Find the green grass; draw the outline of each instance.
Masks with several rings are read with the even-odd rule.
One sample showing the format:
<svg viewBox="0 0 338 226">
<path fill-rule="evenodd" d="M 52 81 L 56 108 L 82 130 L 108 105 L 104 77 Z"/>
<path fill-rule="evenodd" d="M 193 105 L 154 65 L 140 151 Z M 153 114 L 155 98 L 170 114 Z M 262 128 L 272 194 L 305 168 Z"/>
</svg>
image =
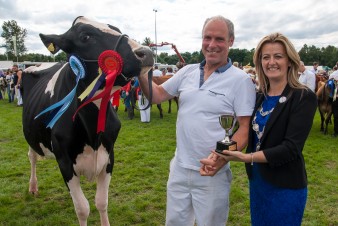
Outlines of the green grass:
<svg viewBox="0 0 338 226">
<path fill-rule="evenodd" d="M 108 210 L 111 225 L 121 226 L 126 225 L 164 225 L 165 217 L 166 189 L 169 163 L 174 154 L 175 146 L 175 124 L 177 111 L 175 105 L 171 114 L 165 113 L 161 120 L 155 104 L 151 111 L 151 123 L 141 123 L 139 113 L 135 111 L 135 119 L 128 120 L 122 106 L 118 112 L 122 127 L 115 146 L 115 164 L 109 192 L 109 203 Z M 28 193 L 28 184 L 30 172 L 30 164 L 27 156 L 28 146 L 23 137 L 21 118 L 22 109 L 14 104 L 10 104 L 6 101 L 0 101 L 0 219 L 0 225 L 24 226 L 29 225 L 63 225 L 78 225 L 78 223 L 71 198 L 64 183 L 55 160 L 39 160 L 37 169 L 39 184 L 39 196 L 33 196 Z M 338 187 L 337 152 L 338 140 L 319 132 L 320 119 L 317 113 L 312 130 L 303 152 L 306 160 L 309 185 L 309 196 L 302 225 L 310 226 L 325 225 L 329 226 L 338 225 L 338 216 L 336 212 L 338 197 L 337 193 Z M 250 225 L 248 190 L 248 183 L 243 164 L 234 162 L 231 166 L 234 176 L 230 197 L 231 201 L 228 225 Z M 99 215 L 94 204 L 95 184 L 82 180 L 84 192 L 90 203 L 91 211 L 88 221 L 88 225 L 100 225 Z M 169 106 L 165 102 L 163 106 L 166 112 Z M 332 124 L 328 130 L 332 133 Z"/>
</svg>

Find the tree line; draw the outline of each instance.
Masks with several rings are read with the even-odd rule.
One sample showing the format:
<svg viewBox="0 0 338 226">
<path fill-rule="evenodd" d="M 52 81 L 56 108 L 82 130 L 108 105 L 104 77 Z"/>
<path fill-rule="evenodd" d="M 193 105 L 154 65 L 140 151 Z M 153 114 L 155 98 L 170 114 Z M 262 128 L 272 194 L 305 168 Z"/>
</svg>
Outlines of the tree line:
<svg viewBox="0 0 338 226">
<path fill-rule="evenodd" d="M 25 45 L 25 39 L 27 35 L 27 30 L 19 26 L 15 20 L 5 21 L 2 26 L 2 30 L 1 37 L 5 40 L 5 44 L 0 47 L 5 48 L 6 49 L 5 54 L 0 54 L 0 61 L 11 60 L 15 62 L 17 61 L 21 62 L 25 61 L 38 62 L 63 62 L 67 61 L 67 55 L 63 52 L 56 55 L 46 55 L 35 53 L 27 53 L 27 49 Z M 326 66 L 330 68 L 335 65 L 338 60 L 338 48 L 334 46 L 330 45 L 326 47 L 319 48 L 313 45 L 309 46 L 305 43 L 298 53 L 305 65 L 311 65 L 315 62 L 317 62 L 321 65 Z M 253 61 L 254 48 L 250 50 L 244 49 L 235 49 L 231 48 L 229 52 L 229 56 L 233 62 L 237 61 L 241 66 L 249 65 L 254 66 Z M 196 51 L 191 53 L 189 52 L 180 53 L 186 62 L 187 64 L 198 63 L 204 59 L 203 55 L 201 51 Z M 163 52 L 157 55 L 157 61 L 160 63 L 173 65 L 180 61 L 176 54 L 169 55 L 168 53 Z M 141 44 L 149 46 L 153 41 L 147 36 Z M 155 56 L 155 47 L 152 47 Z"/>
</svg>

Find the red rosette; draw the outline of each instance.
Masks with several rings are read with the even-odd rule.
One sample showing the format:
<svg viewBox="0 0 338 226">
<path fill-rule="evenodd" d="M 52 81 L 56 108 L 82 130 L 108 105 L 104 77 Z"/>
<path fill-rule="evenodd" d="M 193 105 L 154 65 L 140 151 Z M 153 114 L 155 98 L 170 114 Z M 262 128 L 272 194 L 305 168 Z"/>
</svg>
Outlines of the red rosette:
<svg viewBox="0 0 338 226">
<path fill-rule="evenodd" d="M 98 59 L 98 62 L 99 66 L 106 75 L 108 75 L 112 73 L 120 74 L 122 72 L 123 62 L 122 58 L 116 51 L 110 50 L 106 50 L 101 53 Z"/>
</svg>

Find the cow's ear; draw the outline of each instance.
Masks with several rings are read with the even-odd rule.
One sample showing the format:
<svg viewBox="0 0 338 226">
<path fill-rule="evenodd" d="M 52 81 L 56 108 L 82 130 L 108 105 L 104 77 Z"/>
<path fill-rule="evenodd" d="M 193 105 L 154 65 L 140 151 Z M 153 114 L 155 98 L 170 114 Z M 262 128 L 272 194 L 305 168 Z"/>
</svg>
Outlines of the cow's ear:
<svg viewBox="0 0 338 226">
<path fill-rule="evenodd" d="M 46 47 L 52 54 L 56 54 L 61 48 L 60 47 L 57 43 L 59 42 L 60 38 L 58 35 L 47 35 L 41 34 L 39 35 L 42 41 Z"/>
</svg>

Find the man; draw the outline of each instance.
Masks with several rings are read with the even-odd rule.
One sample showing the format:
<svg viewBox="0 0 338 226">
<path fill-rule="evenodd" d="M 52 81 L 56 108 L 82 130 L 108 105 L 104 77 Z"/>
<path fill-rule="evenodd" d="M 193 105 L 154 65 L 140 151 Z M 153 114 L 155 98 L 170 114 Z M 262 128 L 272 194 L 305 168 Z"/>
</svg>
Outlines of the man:
<svg viewBox="0 0 338 226">
<path fill-rule="evenodd" d="M 313 62 L 313 67 L 310 71 L 314 73 L 316 75 L 318 72 L 318 66 L 319 66 L 318 62 Z"/>
<path fill-rule="evenodd" d="M 13 79 L 15 87 L 15 93 L 17 97 L 17 106 L 21 106 L 23 105 L 22 96 L 20 91 L 20 87 L 22 76 L 22 71 L 18 69 L 18 65 L 14 64 L 12 68 L 13 74 Z"/>
<path fill-rule="evenodd" d="M 175 155 L 170 164 L 170 172 L 167 187 L 167 201 L 166 226 L 193 226 L 195 222 L 200 225 L 224 226 L 228 218 L 230 185 L 232 178 L 229 164 L 222 159 L 209 153 L 215 149 L 217 141 L 224 139 L 225 132 L 219 124 L 219 116 L 228 113 L 235 113 L 240 126 L 232 138 L 237 144 L 239 152 L 247 145 L 250 117 L 252 113 L 255 101 L 255 88 L 249 76 L 243 71 L 233 66 L 231 60 L 228 56 L 229 49 L 234 43 L 234 27 L 231 21 L 221 16 L 216 16 L 206 20 L 202 32 L 202 50 L 205 60 L 198 64 L 188 65 L 182 68 L 171 78 L 161 85 L 153 84 L 153 103 L 159 103 L 179 95 L 179 108 L 176 126 L 176 150 Z M 209 175 L 199 161 L 207 156 L 217 163 L 212 177 L 206 177 L 200 175 Z M 148 98 L 149 93 L 147 76 L 140 76 L 139 80 L 143 91 Z"/>
<path fill-rule="evenodd" d="M 309 88 L 314 92 L 315 92 L 316 82 L 316 77 L 314 73 L 309 70 L 306 69 L 303 61 L 300 61 L 300 65 L 299 70 L 300 74 L 299 79 L 300 82 L 305 85 Z"/>
<path fill-rule="evenodd" d="M 329 80 L 330 79 L 334 80 L 335 88 L 334 94 L 332 94 L 336 96 L 333 96 L 332 108 L 334 124 L 334 132 L 333 137 L 338 137 L 338 70 L 336 70 L 329 76 Z"/>
<path fill-rule="evenodd" d="M 158 69 L 158 66 L 155 66 L 155 69 L 153 71 L 153 76 L 158 77 L 158 76 L 162 76 L 162 72 Z"/>
</svg>

